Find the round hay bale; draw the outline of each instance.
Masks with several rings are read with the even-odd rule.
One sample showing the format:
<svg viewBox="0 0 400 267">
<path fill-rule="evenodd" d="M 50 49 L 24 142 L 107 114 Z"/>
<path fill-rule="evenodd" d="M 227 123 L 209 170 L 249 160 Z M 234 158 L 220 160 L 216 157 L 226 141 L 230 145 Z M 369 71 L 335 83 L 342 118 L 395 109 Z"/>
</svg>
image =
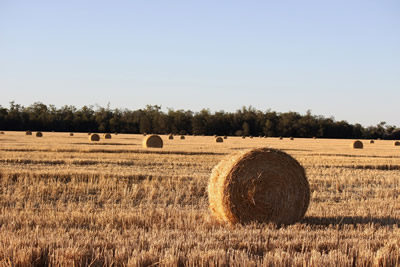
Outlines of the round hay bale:
<svg viewBox="0 0 400 267">
<path fill-rule="evenodd" d="M 185 139 L 185 137 L 186 136 L 182 135 L 181 134 L 180 139 Z"/>
<path fill-rule="evenodd" d="M 163 146 L 163 141 L 161 137 L 157 135 L 148 135 L 143 139 L 142 146 L 144 148 L 162 148 Z"/>
<path fill-rule="evenodd" d="M 28 132 L 27 130 L 25 134 L 28 135 L 32 135 L 32 133 L 29 129 Z"/>
<path fill-rule="evenodd" d="M 5 134 L 2 130 L 0 133 L 0 134 L 4 135 Z"/>
<path fill-rule="evenodd" d="M 147 134 L 148 133 L 143 133 L 143 136 L 146 136 Z"/>
<path fill-rule="evenodd" d="M 221 137 L 216 137 L 215 140 L 217 143 L 222 143 L 223 142 L 223 138 Z"/>
<path fill-rule="evenodd" d="M 175 137 L 171 134 L 172 135 L 169 135 L 168 139 L 173 140 L 174 138 Z"/>
<path fill-rule="evenodd" d="M 105 135 L 104 133 L 104 138 L 107 139 L 111 139 L 112 138 L 111 134 L 107 133 Z"/>
<path fill-rule="evenodd" d="M 292 137 L 290 137 L 290 140 L 294 140 L 294 138 Z"/>
<path fill-rule="evenodd" d="M 43 136 L 42 132 L 38 131 L 40 132 L 36 132 L 36 137 L 43 137 Z"/>
<path fill-rule="evenodd" d="M 394 144 L 394 146 L 400 146 L 400 141 L 395 141 Z"/>
<path fill-rule="evenodd" d="M 283 137 L 279 137 L 279 140 L 283 140 Z"/>
<path fill-rule="evenodd" d="M 68 135 L 73 136 L 74 136 L 74 132 L 73 134 L 72 132 Z"/>
<path fill-rule="evenodd" d="M 242 135 L 242 139 L 245 139 L 247 137 L 243 136 Z"/>
<path fill-rule="evenodd" d="M 95 142 L 100 141 L 100 136 L 97 134 L 91 134 L 89 137 L 89 141 L 94 141 Z"/>
<path fill-rule="evenodd" d="M 231 154 L 220 162 L 213 170 L 209 182 L 208 188 L 209 206 L 213 215 L 219 222 L 232 224 L 239 223 L 244 224 L 255 221 L 260 223 L 271 222 L 278 224 L 292 224 L 302 219 L 308 207 L 310 200 L 310 191 L 309 184 L 304 169 L 294 158 L 282 151 L 270 148 L 259 148 L 248 151 L 242 151 Z"/>
<path fill-rule="evenodd" d="M 224 139 L 228 139 L 228 138 L 225 134 Z"/>
<path fill-rule="evenodd" d="M 374 144 L 374 140 L 370 140 L 369 142 L 370 144 Z"/>
<path fill-rule="evenodd" d="M 91 134 L 91 132 L 88 132 L 89 137 Z"/>
<path fill-rule="evenodd" d="M 351 147 L 354 149 L 363 149 L 363 143 L 361 141 L 357 140 L 353 142 L 352 141 Z"/>
<path fill-rule="evenodd" d="M 248 137 L 251 139 L 253 139 L 253 136 Z"/>
</svg>

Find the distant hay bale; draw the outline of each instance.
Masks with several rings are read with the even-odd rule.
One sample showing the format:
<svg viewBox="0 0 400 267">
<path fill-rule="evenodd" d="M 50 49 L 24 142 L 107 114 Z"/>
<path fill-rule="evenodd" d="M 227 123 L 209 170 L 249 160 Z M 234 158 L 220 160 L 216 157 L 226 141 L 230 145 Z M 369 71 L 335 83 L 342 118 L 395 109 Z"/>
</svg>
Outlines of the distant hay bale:
<svg viewBox="0 0 400 267">
<path fill-rule="evenodd" d="M 215 138 L 215 141 L 218 143 L 222 143 L 223 142 L 223 138 L 218 136 L 218 137 Z"/>
<path fill-rule="evenodd" d="M 400 146 L 400 141 L 395 141 L 394 144 L 394 146 Z"/>
<path fill-rule="evenodd" d="M 317 139 L 314 135 L 313 139 Z"/>
<path fill-rule="evenodd" d="M 89 137 L 89 141 L 94 141 L 95 142 L 100 141 L 100 136 L 97 134 L 91 134 Z"/>
<path fill-rule="evenodd" d="M 240 223 L 244 224 L 255 221 L 260 223 L 267 222 L 272 222 L 278 224 L 292 224 L 302 219 L 308 207 L 310 200 L 310 191 L 309 184 L 304 169 L 294 158 L 282 151 L 270 148 L 260 148 L 247 151 L 242 151 L 231 154 L 220 162 L 213 170 L 209 181 L 208 190 L 209 206 L 212 214 L 218 221 L 231 224 Z"/>
<path fill-rule="evenodd" d="M 40 132 L 36 132 L 36 137 L 43 137 L 43 136 L 42 132 L 38 131 Z"/>
<path fill-rule="evenodd" d="M 0 133 L 0 134 L 4 135 L 5 134 L 2 130 Z"/>
<path fill-rule="evenodd" d="M 74 136 L 74 132 L 73 134 L 72 132 L 68 135 L 73 136 Z"/>
<path fill-rule="evenodd" d="M 363 149 L 363 143 L 361 141 L 357 140 L 351 143 L 351 147 L 354 149 Z"/>
<path fill-rule="evenodd" d="M 283 137 L 279 137 L 279 140 L 283 140 Z"/>
<path fill-rule="evenodd" d="M 253 136 L 248 137 L 251 139 L 253 139 Z"/>
<path fill-rule="evenodd" d="M 89 137 L 92 133 L 90 132 L 88 132 Z"/>
<path fill-rule="evenodd" d="M 224 139 L 228 139 L 228 138 L 225 134 Z"/>
<path fill-rule="evenodd" d="M 148 133 L 143 133 L 143 136 L 146 136 L 147 134 Z"/>
<path fill-rule="evenodd" d="M 374 140 L 370 140 L 369 142 L 370 144 L 374 144 Z"/>
<path fill-rule="evenodd" d="M 185 139 L 185 137 L 186 136 L 182 135 L 181 134 L 180 139 Z"/>
<path fill-rule="evenodd" d="M 294 138 L 292 137 L 290 137 L 290 140 L 294 140 Z"/>
<path fill-rule="evenodd" d="M 153 134 L 154 135 L 149 135 L 144 138 L 142 143 L 142 147 L 145 148 L 162 148 L 163 146 L 163 141 L 161 137 Z"/>
<path fill-rule="evenodd" d="M 107 133 L 105 135 L 104 133 L 104 138 L 107 139 L 111 139 L 112 138 L 111 134 Z"/>
<path fill-rule="evenodd" d="M 116 135 L 118 135 L 118 132 L 113 133 Z"/>
<path fill-rule="evenodd" d="M 245 139 L 247 137 L 243 136 L 242 135 L 242 139 Z"/>
<path fill-rule="evenodd" d="M 24 133 L 27 135 L 32 135 L 32 132 L 29 130 Z"/>
<path fill-rule="evenodd" d="M 175 137 L 171 134 L 172 135 L 169 135 L 168 139 L 173 140 L 174 138 Z"/>
</svg>

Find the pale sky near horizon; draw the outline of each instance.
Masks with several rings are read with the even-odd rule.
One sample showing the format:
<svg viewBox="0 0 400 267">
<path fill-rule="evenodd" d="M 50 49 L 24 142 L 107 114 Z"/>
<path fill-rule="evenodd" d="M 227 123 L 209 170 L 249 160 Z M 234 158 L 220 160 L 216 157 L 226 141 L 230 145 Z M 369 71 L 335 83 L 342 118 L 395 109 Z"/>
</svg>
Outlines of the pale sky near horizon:
<svg viewBox="0 0 400 267">
<path fill-rule="evenodd" d="M 58 106 L 73 105 L 79 108 L 85 105 L 96 105 L 118 108 L 138 109 L 149 105 L 161 105 L 164 111 L 168 108 L 198 111 L 206 107 L 213 111 L 235 111 L 243 106 L 252 106 L 263 111 L 269 109 L 279 112 L 294 111 L 304 114 L 309 109 L 313 114 L 365 125 L 375 125 L 382 121 L 400 127 L 400 0 L 367 1 L 363 0 L 313 1 L 209 1 L 93 1 L 54 1 L 0 0 L 0 106 L 9 107 L 10 100 L 26 106 L 39 102 Z"/>
</svg>

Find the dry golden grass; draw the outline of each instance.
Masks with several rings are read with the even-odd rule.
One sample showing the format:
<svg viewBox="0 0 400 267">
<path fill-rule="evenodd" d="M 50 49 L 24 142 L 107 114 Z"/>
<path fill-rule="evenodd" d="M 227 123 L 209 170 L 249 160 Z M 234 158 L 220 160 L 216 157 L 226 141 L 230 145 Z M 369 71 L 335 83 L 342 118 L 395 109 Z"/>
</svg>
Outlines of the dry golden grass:
<svg viewBox="0 0 400 267">
<path fill-rule="evenodd" d="M 6 132 L 0 139 L 0 266 L 25 266 L 38 265 L 81 266 L 85 265 L 168 266 L 186 265 L 221 266 L 237 265 L 244 266 L 395 266 L 400 264 L 400 179 L 400 150 L 393 146 L 393 141 L 365 142 L 362 151 L 349 148 L 349 140 L 303 139 L 298 137 L 294 142 L 288 139 L 268 138 L 243 139 L 239 137 L 229 137 L 222 146 L 216 144 L 214 137 L 206 136 L 188 137 L 184 143 L 166 139 L 162 150 L 148 150 L 141 147 L 142 135 L 119 134 L 106 142 L 87 142 L 87 133 L 76 133 L 72 139 L 65 133 L 44 133 L 46 138 L 33 138 L 22 132 Z M 265 146 L 281 149 L 295 158 L 305 168 L 311 189 L 311 201 L 305 217 L 298 223 L 288 226 L 254 223 L 229 227 L 219 224 L 210 217 L 206 189 L 212 168 L 227 155 L 235 151 Z"/>
</svg>

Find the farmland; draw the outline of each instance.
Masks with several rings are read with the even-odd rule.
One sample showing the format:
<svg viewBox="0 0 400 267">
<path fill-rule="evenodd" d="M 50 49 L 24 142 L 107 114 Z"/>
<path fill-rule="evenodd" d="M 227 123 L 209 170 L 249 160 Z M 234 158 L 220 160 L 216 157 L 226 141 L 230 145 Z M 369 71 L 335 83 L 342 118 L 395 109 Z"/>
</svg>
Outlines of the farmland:
<svg viewBox="0 0 400 267">
<path fill-rule="evenodd" d="M 24 132 L 5 132 L 0 138 L 0 266 L 58 265 L 62 266 L 109 265 L 147 266 L 151 265 L 170 266 L 186 265 L 221 266 L 229 265 L 252 266 L 292 265 L 309 266 L 400 265 L 400 147 L 393 146 L 393 141 L 377 140 L 372 145 L 365 139 L 363 149 L 350 149 L 351 140 L 327 139 L 251 138 L 229 137 L 222 143 L 216 143 L 213 136 L 187 136 L 182 140 L 177 136 L 172 140 L 162 134 L 164 148 L 142 149 L 142 135 L 113 134 L 111 139 L 102 139 L 98 142 L 89 142 L 87 133 L 43 133 L 43 137 L 26 136 Z M 303 220 L 293 225 L 283 226 L 256 223 L 231 226 L 217 224 L 208 210 L 207 185 L 212 168 L 227 155 L 235 151 L 266 146 L 281 149 L 297 159 L 306 170 L 311 190 L 311 203 Z"/>
</svg>

